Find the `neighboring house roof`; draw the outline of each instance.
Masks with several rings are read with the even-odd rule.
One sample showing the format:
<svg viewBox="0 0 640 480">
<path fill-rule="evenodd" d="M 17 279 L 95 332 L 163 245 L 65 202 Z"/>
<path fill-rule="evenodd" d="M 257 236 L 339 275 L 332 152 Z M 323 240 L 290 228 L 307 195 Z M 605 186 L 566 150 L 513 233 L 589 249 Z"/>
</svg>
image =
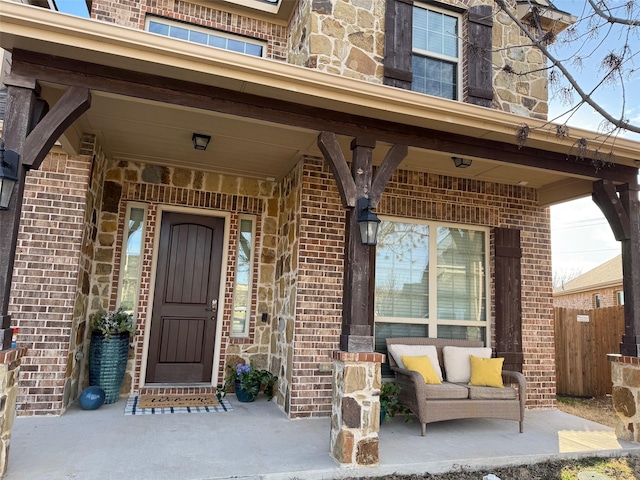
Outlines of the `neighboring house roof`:
<svg viewBox="0 0 640 480">
<path fill-rule="evenodd" d="M 622 285 L 622 256 L 618 255 L 610 260 L 579 276 L 568 282 L 561 287 L 555 288 L 553 292 L 554 296 L 587 291 L 608 286 Z"/>
</svg>

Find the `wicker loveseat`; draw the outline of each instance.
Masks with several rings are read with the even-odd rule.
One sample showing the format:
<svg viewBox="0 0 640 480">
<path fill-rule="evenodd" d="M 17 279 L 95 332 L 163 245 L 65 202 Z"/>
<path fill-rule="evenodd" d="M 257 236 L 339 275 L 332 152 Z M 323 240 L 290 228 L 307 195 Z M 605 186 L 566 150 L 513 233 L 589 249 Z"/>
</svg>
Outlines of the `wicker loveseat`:
<svg viewBox="0 0 640 480">
<path fill-rule="evenodd" d="M 422 436 L 426 435 L 426 423 L 463 418 L 495 418 L 519 421 L 519 430 L 523 433 L 524 410 L 526 395 L 526 379 L 520 372 L 502 371 L 503 388 L 483 386 L 470 386 L 465 383 L 452 383 L 447 381 L 443 350 L 444 346 L 463 347 L 458 349 L 448 349 L 447 356 L 452 351 L 462 351 L 467 348 L 483 347 L 483 343 L 479 341 L 410 337 L 412 338 L 386 338 L 390 368 L 395 372 L 396 383 L 402 388 L 399 398 L 400 403 L 410 409 L 419 419 L 422 429 Z M 421 374 L 416 371 L 400 368 L 393 354 L 402 348 L 406 350 L 409 345 L 432 345 L 436 348 L 439 364 L 442 368 L 443 380 L 441 384 L 426 384 Z"/>
</svg>

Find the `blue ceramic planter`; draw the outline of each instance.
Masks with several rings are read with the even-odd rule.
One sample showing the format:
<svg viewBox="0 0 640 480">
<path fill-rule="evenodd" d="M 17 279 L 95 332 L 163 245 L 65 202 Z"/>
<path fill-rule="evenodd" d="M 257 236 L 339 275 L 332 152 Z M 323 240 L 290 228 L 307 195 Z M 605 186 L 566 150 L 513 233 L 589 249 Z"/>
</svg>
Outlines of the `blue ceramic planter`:
<svg viewBox="0 0 640 480">
<path fill-rule="evenodd" d="M 128 358 L 129 346 L 129 333 L 123 333 L 111 334 L 109 341 L 104 335 L 92 332 L 89 359 L 89 377 L 90 385 L 101 387 L 105 393 L 105 404 L 109 404 L 114 403 L 118 400 Z"/>
<path fill-rule="evenodd" d="M 241 382 L 236 380 L 235 385 L 235 390 L 236 396 L 239 402 L 252 402 L 255 400 L 256 396 L 249 393 L 242 387 L 242 383 Z"/>
</svg>

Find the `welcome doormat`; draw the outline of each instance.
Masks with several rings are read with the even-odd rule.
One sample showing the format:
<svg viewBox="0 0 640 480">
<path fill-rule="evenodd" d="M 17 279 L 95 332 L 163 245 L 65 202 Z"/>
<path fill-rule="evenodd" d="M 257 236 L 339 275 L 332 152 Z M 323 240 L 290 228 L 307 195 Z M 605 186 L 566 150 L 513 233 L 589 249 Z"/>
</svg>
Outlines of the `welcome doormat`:
<svg viewBox="0 0 640 480">
<path fill-rule="evenodd" d="M 233 411 L 233 406 L 225 399 L 219 401 L 214 394 L 208 395 L 153 395 L 133 396 L 129 398 L 125 407 L 125 415 L 171 414 L 172 413 L 212 413 Z"/>
<path fill-rule="evenodd" d="M 188 394 L 184 395 L 172 394 L 170 395 L 141 395 L 139 399 L 139 408 L 156 408 L 179 407 L 192 407 L 209 406 L 214 407 L 220 405 L 215 394 Z"/>
</svg>

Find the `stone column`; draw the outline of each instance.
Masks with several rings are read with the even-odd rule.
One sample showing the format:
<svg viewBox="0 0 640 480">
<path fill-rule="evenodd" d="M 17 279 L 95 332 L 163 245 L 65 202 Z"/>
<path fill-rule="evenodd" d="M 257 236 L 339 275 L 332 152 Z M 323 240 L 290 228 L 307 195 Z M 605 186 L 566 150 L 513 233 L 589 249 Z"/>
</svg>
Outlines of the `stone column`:
<svg viewBox="0 0 640 480">
<path fill-rule="evenodd" d="M 384 354 L 335 351 L 332 353 L 333 367 L 333 385 L 331 431 L 331 455 L 342 466 L 376 466 L 379 461 L 378 435 L 380 424 L 380 409 L 379 396 L 381 384 L 381 364 L 385 359 Z"/>
<path fill-rule="evenodd" d="M 617 354 L 609 354 L 608 357 L 611 363 L 611 374 L 613 386 L 612 393 L 612 400 L 614 409 L 618 417 L 618 421 L 616 427 L 616 434 L 617 438 L 628 441 L 638 442 L 640 434 L 640 411 L 638 407 L 640 404 L 640 358 L 636 357 L 624 356 Z"/>
<path fill-rule="evenodd" d="M 0 351 L 0 422 L 1 426 L 0 439 L 1 444 L 0 457 L 0 477 L 4 475 L 7 469 L 11 432 L 16 412 L 16 400 L 18 392 L 18 378 L 21 359 L 27 352 L 27 348 L 14 348 Z"/>
</svg>

